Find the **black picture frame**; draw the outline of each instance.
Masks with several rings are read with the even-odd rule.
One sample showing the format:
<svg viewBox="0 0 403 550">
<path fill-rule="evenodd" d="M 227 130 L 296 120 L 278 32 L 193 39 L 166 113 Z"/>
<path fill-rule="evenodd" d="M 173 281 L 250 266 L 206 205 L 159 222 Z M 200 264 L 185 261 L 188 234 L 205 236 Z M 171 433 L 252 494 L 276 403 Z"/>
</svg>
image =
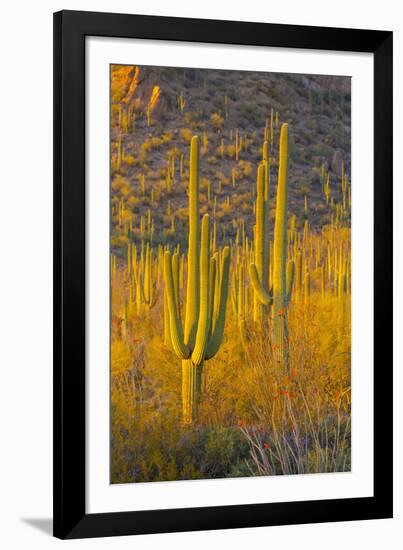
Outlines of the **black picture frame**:
<svg viewBox="0 0 403 550">
<path fill-rule="evenodd" d="M 392 408 L 392 109 L 392 32 L 256 23 L 70 11 L 54 13 L 54 536 L 63 539 L 198 530 L 388 518 L 393 517 Z M 230 44 L 363 52 L 374 53 L 374 358 L 374 497 L 259 504 L 93 514 L 86 514 L 85 482 L 86 434 L 85 406 L 86 402 L 86 337 L 85 298 L 86 292 L 85 247 L 85 40 L 87 36 L 136 38 Z"/>
</svg>

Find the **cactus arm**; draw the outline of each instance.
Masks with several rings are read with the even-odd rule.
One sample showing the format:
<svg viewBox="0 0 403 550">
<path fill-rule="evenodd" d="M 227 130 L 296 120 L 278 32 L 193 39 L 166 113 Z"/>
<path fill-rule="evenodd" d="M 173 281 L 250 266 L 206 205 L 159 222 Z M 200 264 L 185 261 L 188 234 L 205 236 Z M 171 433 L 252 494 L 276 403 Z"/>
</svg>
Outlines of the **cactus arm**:
<svg viewBox="0 0 403 550">
<path fill-rule="evenodd" d="M 179 253 L 175 252 L 172 257 L 172 267 L 174 286 L 175 296 L 175 300 L 179 317 L 180 317 L 180 305 L 179 282 Z"/>
<path fill-rule="evenodd" d="M 209 269 L 210 265 L 209 252 L 210 236 L 209 215 L 205 214 L 202 221 L 201 244 L 200 269 L 200 306 L 198 323 L 194 349 L 192 355 L 192 360 L 195 365 L 200 365 L 203 361 L 208 342 L 210 319 L 209 315 L 210 295 L 209 289 L 210 279 Z"/>
<path fill-rule="evenodd" d="M 264 177 L 264 224 L 263 261 L 263 284 L 267 285 L 269 270 L 269 216 L 270 212 L 269 203 L 270 190 L 269 157 L 269 146 L 268 141 L 265 141 L 263 145 L 263 155 Z"/>
<path fill-rule="evenodd" d="M 211 338 L 210 339 L 207 347 L 205 359 L 210 359 L 217 353 L 221 344 L 224 329 L 225 321 L 228 292 L 230 257 L 230 249 L 226 246 L 223 251 L 221 263 L 221 274 L 220 295 L 218 309 L 218 315 Z"/>
<path fill-rule="evenodd" d="M 237 290 L 238 286 L 237 282 L 237 278 L 235 270 L 234 271 L 232 277 L 231 298 L 232 305 L 234 317 L 237 317 L 238 313 L 238 294 Z"/>
<path fill-rule="evenodd" d="M 260 282 L 258 275 L 257 269 L 255 264 L 251 263 L 249 266 L 249 272 L 252 285 L 260 302 L 264 305 L 271 305 L 273 301 L 270 292 L 267 292 Z"/>
<path fill-rule="evenodd" d="M 216 272 L 217 254 L 213 254 L 215 255 L 210 259 L 210 268 L 209 299 L 209 339 L 212 331 L 212 321 L 214 314 L 215 290 Z"/>
<path fill-rule="evenodd" d="M 143 289 L 144 299 L 145 303 L 149 303 L 151 294 L 150 279 L 150 250 L 149 245 L 147 242 L 146 251 L 145 270 L 144 274 Z"/>
<path fill-rule="evenodd" d="M 265 139 L 263 144 L 262 151 L 262 158 L 263 162 L 267 162 L 269 157 L 269 144 L 267 140 L 268 139 Z"/>
<path fill-rule="evenodd" d="M 264 165 L 260 164 L 258 168 L 257 179 L 257 195 L 256 204 L 255 249 L 255 257 L 256 267 L 259 278 L 264 285 L 265 281 L 263 280 L 264 264 L 264 241 L 265 219 L 264 183 Z"/>
<path fill-rule="evenodd" d="M 152 252 L 147 242 L 146 253 L 146 258 L 144 264 L 144 276 L 142 272 L 137 274 L 135 278 L 136 288 L 136 300 L 138 313 L 140 313 L 142 304 L 144 304 L 149 309 L 153 308 L 157 301 L 156 284 L 153 280 L 152 271 Z"/>
<path fill-rule="evenodd" d="M 144 279 L 142 274 L 140 274 L 139 283 L 140 303 L 146 303 L 146 299 L 144 291 Z"/>
<path fill-rule="evenodd" d="M 246 343 L 245 317 L 245 299 L 244 276 L 244 265 L 239 263 L 238 272 L 238 324 L 240 333 L 241 341 L 242 346 L 245 347 Z"/>
<path fill-rule="evenodd" d="M 156 304 L 158 300 L 158 291 L 155 290 L 156 287 L 154 283 L 153 288 L 153 294 L 151 302 L 150 302 L 147 304 L 149 309 L 153 308 Z"/>
<path fill-rule="evenodd" d="M 287 243 L 287 194 L 288 190 L 287 177 L 288 153 L 288 124 L 283 124 L 281 128 L 280 137 L 280 151 L 276 214 L 274 237 L 274 265 L 273 278 L 274 306 L 275 310 L 274 314 L 276 317 L 276 311 L 283 310 L 286 293 L 286 265 Z"/>
<path fill-rule="evenodd" d="M 255 207 L 256 222 L 255 225 L 255 261 L 256 273 L 259 283 L 259 287 L 267 293 L 269 255 L 268 251 L 269 243 L 269 218 L 268 195 L 268 184 L 266 187 L 267 161 L 264 160 L 258 167 L 257 176 L 257 193 Z M 261 322 L 263 317 L 263 305 L 266 303 L 259 298 L 258 292 L 254 293 L 254 320 Z M 265 144 L 262 151 L 265 157 Z"/>
<path fill-rule="evenodd" d="M 171 341 L 173 349 L 180 359 L 186 359 L 190 357 L 190 352 L 188 346 L 184 343 L 182 326 L 176 303 L 173 277 L 171 255 L 169 251 L 166 251 L 164 257 L 164 268 L 165 280 L 168 298 L 168 305 L 171 337 Z"/>
<path fill-rule="evenodd" d="M 245 308 L 244 299 L 244 267 L 242 263 L 241 262 L 238 266 L 237 270 L 238 278 L 238 308 L 239 316 L 243 316 L 244 314 L 244 306 Z"/>
<path fill-rule="evenodd" d="M 142 287 L 141 278 L 141 274 L 139 273 L 136 280 L 136 303 L 137 313 L 139 314 L 141 311 L 141 307 L 143 302 Z"/>
<path fill-rule="evenodd" d="M 297 278 L 296 282 L 297 290 L 298 293 L 301 293 L 302 287 L 302 256 L 301 251 L 298 251 L 297 258 Z"/>
<path fill-rule="evenodd" d="M 294 286 L 295 278 L 295 264 L 293 260 L 292 260 L 288 263 L 287 270 L 287 276 L 286 274 L 287 282 L 286 305 L 289 305 L 291 299 L 292 291 Z"/>
<path fill-rule="evenodd" d="M 198 136 L 194 136 L 191 141 L 190 164 L 189 195 L 189 230 L 188 253 L 188 275 L 187 292 L 184 341 L 186 345 L 193 347 L 199 314 L 199 246 L 199 146 L 199 140 Z"/>
<path fill-rule="evenodd" d="M 155 303 L 155 290 L 156 286 L 153 281 L 152 267 L 153 265 L 153 251 L 154 250 L 150 249 L 149 256 L 149 270 L 148 274 L 149 294 L 148 305 L 152 307 Z"/>
<path fill-rule="evenodd" d="M 168 300 L 168 295 L 166 287 L 164 290 L 164 342 L 166 346 L 170 349 L 172 349 L 171 337 L 170 330 L 169 311 Z"/>
</svg>

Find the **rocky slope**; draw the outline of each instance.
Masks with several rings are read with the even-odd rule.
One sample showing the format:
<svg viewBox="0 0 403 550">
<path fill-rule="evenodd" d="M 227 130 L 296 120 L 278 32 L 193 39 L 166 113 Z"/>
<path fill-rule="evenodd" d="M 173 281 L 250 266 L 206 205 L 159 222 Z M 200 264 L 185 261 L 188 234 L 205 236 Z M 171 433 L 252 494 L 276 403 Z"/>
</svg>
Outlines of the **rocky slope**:
<svg viewBox="0 0 403 550">
<path fill-rule="evenodd" d="M 298 225 L 304 221 L 304 200 L 306 195 L 309 211 L 309 220 L 312 227 L 319 228 L 330 220 L 331 212 L 324 199 L 321 178 L 322 165 L 330 171 L 332 195 L 336 203 L 340 196 L 340 179 L 343 160 L 346 173 L 350 174 L 350 78 L 329 76 L 132 66 L 111 66 L 111 162 L 112 206 L 123 200 L 133 219 L 133 225 L 137 228 L 141 217 L 151 210 L 155 228 L 155 241 L 164 242 L 173 224 L 177 233 L 185 228 L 187 203 L 187 160 L 191 135 L 200 134 L 203 143 L 200 167 L 202 182 L 202 210 L 210 211 L 215 196 L 217 220 L 227 227 L 226 236 L 232 236 L 230 225 L 234 217 L 243 217 L 250 234 L 253 226 L 253 201 L 257 166 L 260 160 L 265 126 L 270 136 L 271 117 L 273 117 L 272 179 L 271 192 L 275 197 L 277 141 L 280 123 L 288 121 L 290 128 L 289 212 L 296 215 Z M 241 146 L 237 161 L 235 152 L 236 132 Z M 210 186 L 210 202 L 206 195 Z M 179 170 L 182 163 L 182 178 Z"/>
</svg>

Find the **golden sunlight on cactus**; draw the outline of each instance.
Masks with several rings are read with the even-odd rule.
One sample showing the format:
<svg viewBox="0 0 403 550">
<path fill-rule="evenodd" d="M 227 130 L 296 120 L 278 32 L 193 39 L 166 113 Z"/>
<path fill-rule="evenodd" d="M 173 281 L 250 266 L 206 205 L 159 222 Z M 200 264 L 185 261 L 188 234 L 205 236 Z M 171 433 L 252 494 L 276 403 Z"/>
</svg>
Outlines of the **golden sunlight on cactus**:
<svg viewBox="0 0 403 550">
<path fill-rule="evenodd" d="M 199 234 L 199 139 L 196 135 L 191 142 L 189 196 L 189 225 L 187 294 L 185 324 L 185 331 L 183 332 L 178 303 L 178 293 L 174 292 L 174 280 L 171 255 L 169 251 L 165 251 L 165 281 L 167 292 L 168 318 L 171 344 L 176 354 L 182 361 L 182 392 L 183 422 L 192 423 L 200 397 L 203 366 L 205 360 L 214 357 L 220 346 L 224 328 L 228 287 L 229 265 L 229 247 L 225 247 L 222 252 L 221 281 L 214 276 L 210 280 L 210 270 L 215 274 L 218 257 L 216 253 L 210 257 L 210 215 L 205 214 L 202 221 L 201 238 Z M 218 304 L 216 317 L 213 307 L 214 302 Z"/>
<path fill-rule="evenodd" d="M 202 69 L 113 65 L 111 69 L 111 165 L 110 260 L 111 310 L 111 482 L 119 483 L 349 471 L 351 467 L 351 224 L 350 79 L 341 77 L 221 71 Z"/>
</svg>

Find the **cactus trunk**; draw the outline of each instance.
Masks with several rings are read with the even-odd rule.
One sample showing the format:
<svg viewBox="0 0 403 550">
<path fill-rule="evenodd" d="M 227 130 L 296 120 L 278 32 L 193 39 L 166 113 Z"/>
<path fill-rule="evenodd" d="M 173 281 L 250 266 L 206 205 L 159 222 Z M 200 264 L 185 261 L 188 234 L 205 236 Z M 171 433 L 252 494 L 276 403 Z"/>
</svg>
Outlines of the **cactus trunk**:
<svg viewBox="0 0 403 550">
<path fill-rule="evenodd" d="M 256 219 L 254 240 L 255 244 L 255 262 L 249 265 L 251 281 L 254 289 L 254 321 L 261 324 L 266 310 L 266 306 L 271 304 L 271 299 L 268 284 L 268 274 L 269 244 L 268 234 L 269 226 L 268 219 L 269 215 L 268 192 L 268 182 L 266 178 L 267 170 L 267 164 L 263 163 L 258 166 L 257 181 L 257 194 L 255 212 Z"/>
<path fill-rule="evenodd" d="M 273 331 L 275 354 L 277 361 L 281 362 L 285 362 L 288 368 L 288 338 L 287 315 L 286 309 L 288 305 L 287 294 L 287 277 L 286 273 L 287 267 L 287 203 L 288 183 L 287 179 L 288 159 L 288 124 L 283 124 L 281 128 L 280 137 L 280 142 L 279 165 L 277 195 L 276 214 L 274 236 L 274 258 L 273 281 Z"/>
<path fill-rule="evenodd" d="M 197 409 L 200 399 L 202 380 L 203 363 L 199 365 L 195 364 L 190 357 L 190 359 L 182 360 L 182 418 L 184 424 L 191 424 L 194 420 L 197 413 Z"/>
</svg>

